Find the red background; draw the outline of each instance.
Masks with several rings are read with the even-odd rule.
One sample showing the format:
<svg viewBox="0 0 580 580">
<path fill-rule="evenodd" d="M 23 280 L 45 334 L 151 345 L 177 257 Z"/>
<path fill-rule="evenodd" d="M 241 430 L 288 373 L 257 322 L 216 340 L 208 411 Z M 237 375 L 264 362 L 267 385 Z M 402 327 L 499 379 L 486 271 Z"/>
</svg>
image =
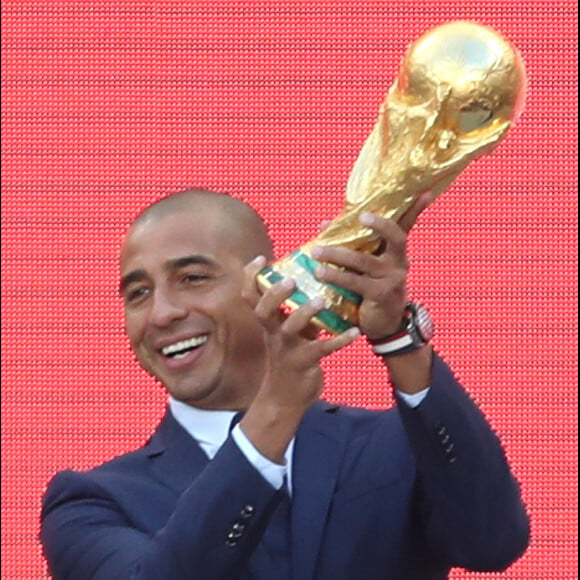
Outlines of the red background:
<svg viewBox="0 0 580 580">
<path fill-rule="evenodd" d="M 453 578 L 577 578 L 577 14 L 576 1 L 443 1 L 243 2 L 145 1 L 43 2 L 8 0 L 2 12 L 2 578 L 41 579 L 46 571 L 37 540 L 40 499 L 50 475 L 66 467 L 85 469 L 142 444 L 164 411 L 165 394 L 134 362 L 123 333 L 121 305 L 116 293 L 118 244 L 127 222 L 148 202 L 188 186 L 203 186 L 245 197 L 267 218 L 281 255 L 314 236 L 322 219 L 334 216 L 341 208 L 346 180 L 407 45 L 431 26 L 454 19 L 473 19 L 499 29 L 520 48 L 528 70 L 529 92 L 523 116 L 494 154 L 471 165 L 421 218 L 411 237 L 411 293 L 429 307 L 438 326 L 435 343 L 501 435 L 532 517 L 533 539 L 527 554 L 503 575 L 453 572 Z M 326 361 L 327 399 L 371 407 L 391 406 L 391 395 L 380 383 L 384 373 L 362 340 Z"/>
</svg>

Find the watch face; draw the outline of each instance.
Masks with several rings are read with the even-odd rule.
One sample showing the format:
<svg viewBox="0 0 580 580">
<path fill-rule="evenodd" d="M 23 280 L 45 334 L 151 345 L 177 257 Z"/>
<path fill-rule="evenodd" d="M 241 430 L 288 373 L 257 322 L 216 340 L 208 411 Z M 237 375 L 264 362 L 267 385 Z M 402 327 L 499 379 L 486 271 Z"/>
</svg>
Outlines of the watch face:
<svg viewBox="0 0 580 580">
<path fill-rule="evenodd" d="M 430 316 L 427 310 L 419 304 L 414 304 L 415 316 L 415 321 L 416 327 L 421 337 L 425 342 L 429 342 L 433 336 L 434 331 L 434 327 Z"/>
</svg>

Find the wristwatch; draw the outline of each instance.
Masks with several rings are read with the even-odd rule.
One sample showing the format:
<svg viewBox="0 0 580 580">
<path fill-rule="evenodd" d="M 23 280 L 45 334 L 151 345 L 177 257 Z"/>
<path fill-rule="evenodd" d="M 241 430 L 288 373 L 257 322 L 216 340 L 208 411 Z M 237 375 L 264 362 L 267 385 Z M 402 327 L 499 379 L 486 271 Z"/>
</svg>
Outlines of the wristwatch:
<svg viewBox="0 0 580 580">
<path fill-rule="evenodd" d="M 433 323 L 428 312 L 421 304 L 414 302 L 409 302 L 406 306 L 401 327 L 398 332 L 380 339 L 369 340 L 375 353 L 384 357 L 388 357 L 413 351 L 428 343 L 432 338 L 434 331 Z"/>
</svg>

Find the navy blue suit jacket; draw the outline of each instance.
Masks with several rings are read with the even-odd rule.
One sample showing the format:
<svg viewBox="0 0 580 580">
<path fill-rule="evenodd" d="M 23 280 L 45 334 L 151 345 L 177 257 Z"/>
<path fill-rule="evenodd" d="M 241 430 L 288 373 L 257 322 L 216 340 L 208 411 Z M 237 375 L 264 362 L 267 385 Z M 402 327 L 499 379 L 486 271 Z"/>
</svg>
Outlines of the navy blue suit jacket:
<svg viewBox="0 0 580 580">
<path fill-rule="evenodd" d="M 401 402 L 396 409 L 378 412 L 316 403 L 306 414 L 296 436 L 293 470 L 292 531 L 292 580 L 431 580 L 445 578 L 453 565 L 476 570 L 500 570 L 510 565 L 528 546 L 529 520 L 500 444 L 484 418 L 442 361 L 435 357 L 431 390 L 419 407 L 413 410 Z M 211 462 L 168 412 L 152 438 L 141 450 L 119 457 L 85 474 L 66 470 L 52 479 L 43 502 L 41 538 L 51 573 L 59 580 L 118 579 L 191 580 L 244 579 L 277 580 L 276 567 L 259 542 L 280 497 L 247 460 L 230 437 Z M 228 542 L 228 534 L 236 522 L 239 538 Z"/>
</svg>

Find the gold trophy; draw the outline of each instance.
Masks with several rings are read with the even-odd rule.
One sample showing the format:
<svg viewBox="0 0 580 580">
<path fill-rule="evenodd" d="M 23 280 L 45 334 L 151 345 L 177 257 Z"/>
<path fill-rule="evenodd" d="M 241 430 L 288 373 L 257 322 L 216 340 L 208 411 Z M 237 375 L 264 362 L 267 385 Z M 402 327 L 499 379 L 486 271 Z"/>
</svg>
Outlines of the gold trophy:
<svg viewBox="0 0 580 580">
<path fill-rule="evenodd" d="M 318 263 L 309 252 L 316 245 L 344 246 L 369 253 L 379 250 L 381 240 L 372 230 L 361 225 L 358 218 L 361 212 L 370 212 L 397 221 L 422 193 L 430 191 L 436 196 L 444 192 L 471 161 L 489 153 L 497 146 L 521 111 L 526 89 L 526 74 L 520 55 L 511 43 L 491 28 L 470 21 L 457 21 L 444 24 L 429 31 L 409 46 L 402 61 L 398 76 L 380 107 L 377 122 L 362 148 L 347 182 L 345 208 L 321 234 L 292 253 L 268 266 L 257 275 L 258 283 L 264 290 L 287 276 L 294 279 L 298 287 L 284 304 L 293 310 L 315 297 L 324 297 L 325 307 L 312 321 L 334 335 L 358 324 L 358 308 L 362 297 L 335 285 L 322 283 L 312 274 Z"/>
</svg>

